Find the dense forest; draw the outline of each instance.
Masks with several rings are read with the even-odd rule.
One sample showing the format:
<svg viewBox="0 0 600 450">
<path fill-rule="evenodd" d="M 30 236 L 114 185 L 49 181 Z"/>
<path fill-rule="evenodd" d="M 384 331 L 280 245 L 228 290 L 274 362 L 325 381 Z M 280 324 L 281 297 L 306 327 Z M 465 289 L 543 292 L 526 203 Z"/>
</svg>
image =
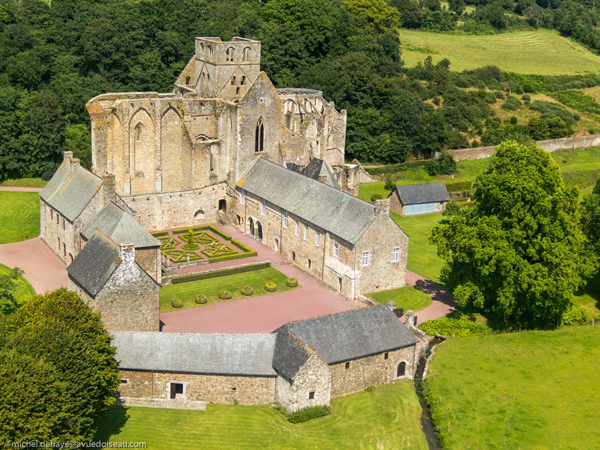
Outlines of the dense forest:
<svg viewBox="0 0 600 450">
<path fill-rule="evenodd" d="M 171 92 L 174 80 L 194 52 L 194 36 L 218 36 L 225 40 L 237 35 L 262 41 L 262 67 L 278 87 L 304 87 L 318 89 L 340 109 L 348 109 L 347 159 L 396 163 L 429 156 L 440 149 L 499 143 L 503 138 L 538 139 L 567 136 L 573 133 L 572 125 L 580 118 L 560 105 L 543 102 L 528 102 L 528 92 L 553 92 L 600 85 L 600 76 L 543 77 L 508 74 L 493 67 L 462 73 L 451 72 L 451 61 L 444 60 L 434 65 L 429 58 L 412 70 L 402 67 L 399 25 L 435 28 L 428 17 L 446 17 L 456 28 L 458 9 L 441 10 L 439 0 L 425 0 L 418 4 L 408 0 L 309 0 L 52 0 L 51 4 L 40 0 L 0 0 L 0 179 L 34 176 L 49 179 L 61 159 L 62 150 L 72 150 L 86 165 L 90 163 L 89 119 L 84 104 L 99 93 L 126 91 Z M 504 109 L 528 107 L 542 113 L 525 124 L 513 118 L 500 120 L 490 106 L 502 99 Z M 595 7 L 565 2 L 557 6 L 519 3 L 523 9 L 541 8 L 555 18 L 569 5 L 581 7 L 596 19 Z M 480 8 L 496 8 L 495 4 L 478 6 L 461 27 L 477 20 Z M 411 7 L 423 21 L 411 20 Z"/>
</svg>

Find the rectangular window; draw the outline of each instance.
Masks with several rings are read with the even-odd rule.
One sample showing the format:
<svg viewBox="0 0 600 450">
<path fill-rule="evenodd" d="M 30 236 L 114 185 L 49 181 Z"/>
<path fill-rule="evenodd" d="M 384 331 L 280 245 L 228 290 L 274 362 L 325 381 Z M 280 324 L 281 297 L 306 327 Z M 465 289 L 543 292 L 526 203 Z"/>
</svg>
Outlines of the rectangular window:
<svg viewBox="0 0 600 450">
<path fill-rule="evenodd" d="M 62 226 L 63 230 L 65 230 L 65 220 L 63 217 Z"/>
<path fill-rule="evenodd" d="M 362 254 L 362 266 L 368 266 L 370 263 L 370 251 L 363 251 Z"/>
<path fill-rule="evenodd" d="M 275 238 L 275 250 L 278 251 L 279 251 L 279 239 L 277 238 Z"/>
<path fill-rule="evenodd" d="M 53 210 L 50 211 L 51 220 L 53 220 L 54 217 Z"/>
<path fill-rule="evenodd" d="M 126 379 L 121 379 L 121 384 L 128 384 L 128 380 Z"/>
<path fill-rule="evenodd" d="M 298 236 L 299 234 L 299 223 L 296 219 L 295 224 L 295 235 Z"/>
<path fill-rule="evenodd" d="M 312 263 L 311 259 L 308 259 L 308 267 L 309 269 L 312 268 Z"/>
<path fill-rule="evenodd" d="M 240 200 L 239 200 L 241 205 L 244 205 L 245 203 L 245 190 L 242 189 L 240 192 Z"/>
<path fill-rule="evenodd" d="M 350 362 L 346 362 L 345 364 L 345 368 L 346 370 L 350 369 Z"/>
<path fill-rule="evenodd" d="M 288 214 L 287 210 L 284 210 L 283 213 L 283 227 L 288 228 Z"/>
<path fill-rule="evenodd" d="M 66 258 L 66 245 L 63 241 L 63 253 Z"/>
<path fill-rule="evenodd" d="M 399 247 L 395 247 L 393 250 L 392 255 L 392 262 L 398 262 L 400 258 L 400 249 Z"/>
<path fill-rule="evenodd" d="M 172 399 L 176 399 L 181 397 L 184 393 L 184 387 L 183 383 L 170 383 L 170 398 Z"/>
<path fill-rule="evenodd" d="M 311 400 L 315 398 L 315 393 L 316 392 L 312 391 L 310 392 L 309 393 L 309 400 Z"/>
<path fill-rule="evenodd" d="M 266 203 L 265 199 L 261 199 L 261 214 L 264 215 L 265 215 L 266 211 Z"/>
<path fill-rule="evenodd" d="M 58 213 L 56 215 L 56 221 L 58 225 L 60 222 L 60 217 Z"/>
<path fill-rule="evenodd" d="M 309 231 L 309 227 L 307 226 L 305 227 L 304 240 L 307 241 L 308 239 Z"/>
<path fill-rule="evenodd" d="M 384 355 L 384 359 L 387 360 L 389 359 L 389 352 L 386 352 Z"/>
<path fill-rule="evenodd" d="M 320 245 L 320 236 L 321 236 L 320 232 L 317 231 L 316 236 L 316 247 L 319 247 Z"/>
<path fill-rule="evenodd" d="M 334 243 L 333 250 L 334 257 L 339 258 L 339 245 L 338 243 Z"/>
</svg>

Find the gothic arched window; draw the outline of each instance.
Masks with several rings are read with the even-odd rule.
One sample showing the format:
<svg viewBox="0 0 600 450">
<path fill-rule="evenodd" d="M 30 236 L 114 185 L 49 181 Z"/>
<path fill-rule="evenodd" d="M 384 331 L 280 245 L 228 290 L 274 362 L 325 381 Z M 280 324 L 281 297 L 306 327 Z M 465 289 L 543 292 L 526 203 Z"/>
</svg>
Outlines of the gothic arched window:
<svg viewBox="0 0 600 450">
<path fill-rule="evenodd" d="M 234 61 L 235 53 L 235 48 L 231 47 L 229 47 L 226 51 L 226 61 L 228 62 L 232 62 Z"/>
<path fill-rule="evenodd" d="M 247 47 L 243 49 L 242 60 L 245 61 L 250 61 L 251 51 L 250 47 Z"/>
<path fill-rule="evenodd" d="M 255 152 L 263 152 L 264 150 L 264 126 L 262 118 L 260 118 L 257 124 L 255 132 Z"/>
</svg>

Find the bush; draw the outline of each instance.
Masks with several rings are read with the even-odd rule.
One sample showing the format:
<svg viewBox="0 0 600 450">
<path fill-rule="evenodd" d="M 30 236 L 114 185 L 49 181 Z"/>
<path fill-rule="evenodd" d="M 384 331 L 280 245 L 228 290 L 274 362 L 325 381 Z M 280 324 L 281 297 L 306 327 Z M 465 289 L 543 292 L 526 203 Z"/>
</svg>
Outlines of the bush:
<svg viewBox="0 0 600 450">
<path fill-rule="evenodd" d="M 198 304 L 206 304 L 208 300 L 207 296 L 200 294 L 195 297 L 195 303 Z"/>
<path fill-rule="evenodd" d="M 232 297 L 232 293 L 229 291 L 225 290 L 221 290 L 220 292 L 219 290 L 219 295 L 218 295 L 220 299 L 231 299 Z"/>
<path fill-rule="evenodd" d="M 395 183 L 392 175 L 390 174 L 389 173 L 386 177 L 385 186 L 383 187 L 387 190 L 392 191 L 396 188 L 396 183 Z"/>
<path fill-rule="evenodd" d="M 214 278 L 218 278 L 218 277 L 259 270 L 270 267 L 271 266 L 270 262 L 261 263 L 244 266 L 235 267 L 227 269 L 212 271 L 214 272 L 208 272 L 200 273 L 192 275 L 175 278 L 172 281 L 173 284 L 178 284 L 188 282 Z"/>
<path fill-rule="evenodd" d="M 283 409 L 277 407 L 286 417 L 289 422 L 294 424 L 307 422 L 307 421 L 328 415 L 331 413 L 330 407 L 325 405 L 320 406 L 316 406 L 308 407 L 301 409 L 294 413 L 289 413 Z"/>
<path fill-rule="evenodd" d="M 588 112 L 596 114 L 600 114 L 600 104 L 592 97 L 580 91 L 559 91 L 551 95 L 560 102 L 581 112 Z"/>
<path fill-rule="evenodd" d="M 171 300 L 171 306 L 174 308 L 179 308 L 183 307 L 183 303 L 182 300 L 175 298 Z"/>
<path fill-rule="evenodd" d="M 452 174 L 456 172 L 457 166 L 453 156 L 450 152 L 445 150 L 441 152 L 439 157 L 430 161 L 427 169 L 428 173 L 432 176 L 441 175 L 448 175 Z"/>
<path fill-rule="evenodd" d="M 371 196 L 371 202 L 376 202 L 374 201 L 378 200 L 382 199 L 382 195 L 377 193 Z"/>
<path fill-rule="evenodd" d="M 484 325 L 480 325 L 471 320 L 466 316 L 462 316 L 458 318 L 445 317 L 425 322 L 417 327 L 429 335 L 462 336 L 479 335 L 485 333 L 489 328 Z"/>
<path fill-rule="evenodd" d="M 452 193 L 453 192 L 466 191 L 472 188 L 472 181 L 449 181 L 451 182 L 446 182 L 446 187 L 448 191 L 448 192 Z"/>
<path fill-rule="evenodd" d="M 288 278 L 286 281 L 286 286 L 293 288 L 298 286 L 298 280 L 295 278 Z"/>
<path fill-rule="evenodd" d="M 513 116 L 510 119 L 510 123 L 514 125 L 515 125 L 519 122 L 518 121 L 517 117 Z"/>
<path fill-rule="evenodd" d="M 277 285 L 273 282 L 267 282 L 264 287 L 265 291 L 270 292 L 275 292 L 277 289 Z"/>
<path fill-rule="evenodd" d="M 563 312 L 562 321 L 562 325 L 570 325 L 587 322 L 590 318 L 584 308 L 578 305 L 572 304 L 567 311 Z"/>
<path fill-rule="evenodd" d="M 529 101 L 531 100 L 531 96 L 527 94 L 523 94 L 525 95 L 522 95 L 521 99 L 524 101 Z"/>
<path fill-rule="evenodd" d="M 505 103 L 501 107 L 506 110 L 513 111 L 518 109 L 522 106 L 522 102 L 517 98 L 513 96 L 509 96 Z"/>
<path fill-rule="evenodd" d="M 254 291 L 253 287 L 249 286 L 244 286 L 241 290 L 241 294 L 245 296 L 248 296 L 253 295 Z"/>
</svg>

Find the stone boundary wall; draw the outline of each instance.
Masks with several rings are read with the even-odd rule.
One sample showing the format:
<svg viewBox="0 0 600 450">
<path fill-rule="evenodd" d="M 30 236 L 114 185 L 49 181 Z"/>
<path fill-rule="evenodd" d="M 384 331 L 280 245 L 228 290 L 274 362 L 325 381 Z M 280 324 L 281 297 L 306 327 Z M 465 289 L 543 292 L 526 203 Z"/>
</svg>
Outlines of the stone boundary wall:
<svg viewBox="0 0 600 450">
<path fill-rule="evenodd" d="M 580 148 L 585 149 L 589 147 L 600 146 L 600 135 L 592 135 L 588 136 L 581 136 L 564 138 L 548 140 L 538 141 L 537 145 L 549 152 L 554 152 L 559 150 Z M 496 146 L 488 146 L 484 147 L 470 148 L 465 149 L 449 150 L 456 161 L 471 160 L 481 159 L 490 157 L 495 153 Z"/>
<path fill-rule="evenodd" d="M 207 401 L 189 401 L 157 399 L 146 399 L 130 398 L 118 397 L 115 402 L 116 405 L 124 406 L 147 407 L 158 408 L 175 409 L 198 410 L 206 411 Z"/>
</svg>

